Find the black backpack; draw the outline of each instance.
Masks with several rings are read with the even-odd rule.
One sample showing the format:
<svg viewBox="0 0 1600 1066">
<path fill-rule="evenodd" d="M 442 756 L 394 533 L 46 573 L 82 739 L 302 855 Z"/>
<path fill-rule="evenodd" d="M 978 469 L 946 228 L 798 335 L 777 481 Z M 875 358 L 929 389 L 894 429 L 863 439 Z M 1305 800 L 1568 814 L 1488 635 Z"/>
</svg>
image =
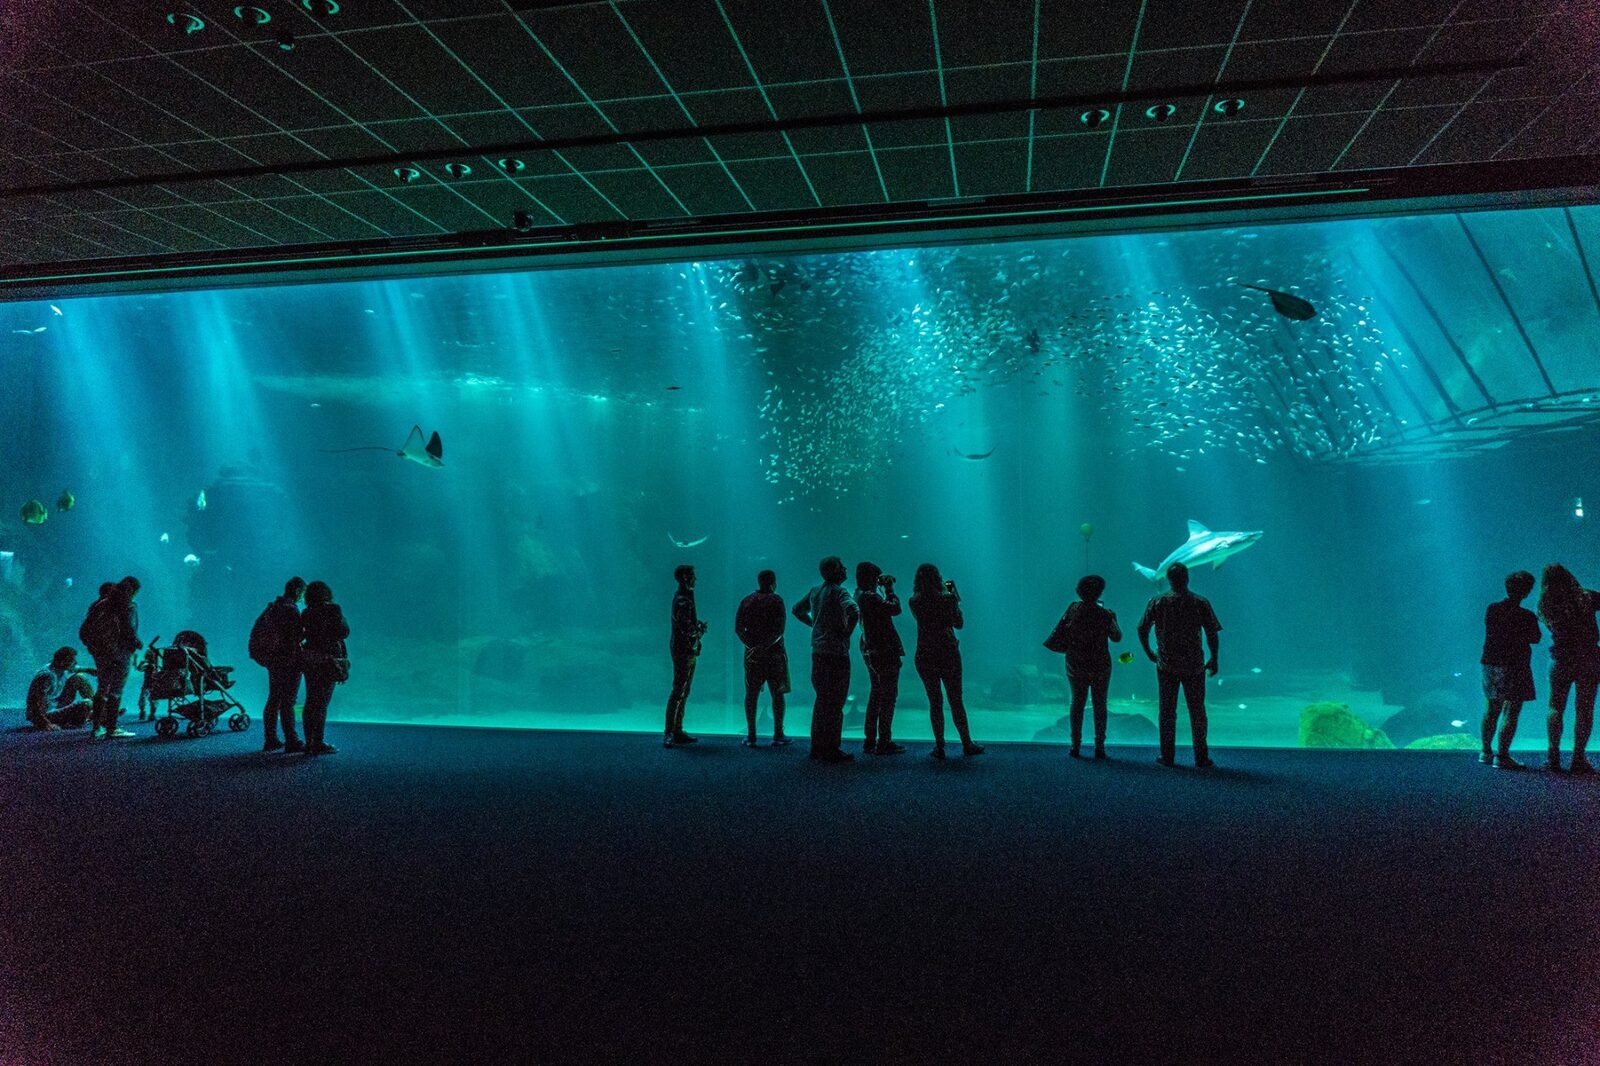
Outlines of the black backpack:
<svg viewBox="0 0 1600 1066">
<path fill-rule="evenodd" d="M 90 655 L 97 658 L 112 654 L 114 637 L 112 630 L 112 621 L 109 616 L 110 604 L 103 597 L 92 604 L 78 631 L 79 641 Z"/>
<path fill-rule="evenodd" d="M 276 601 L 269 603 L 253 624 L 249 637 L 248 646 L 249 657 L 259 665 L 270 668 L 278 663 L 282 649 L 280 628 L 273 616 Z"/>
</svg>

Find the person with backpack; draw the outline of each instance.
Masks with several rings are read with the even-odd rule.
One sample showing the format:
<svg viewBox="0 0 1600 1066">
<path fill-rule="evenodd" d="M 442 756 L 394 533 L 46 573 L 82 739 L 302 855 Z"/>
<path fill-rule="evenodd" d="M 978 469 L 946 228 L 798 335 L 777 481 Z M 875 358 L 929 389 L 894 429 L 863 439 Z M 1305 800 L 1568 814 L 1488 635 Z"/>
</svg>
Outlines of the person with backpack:
<svg viewBox="0 0 1600 1066">
<path fill-rule="evenodd" d="M 283 595 L 267 605 L 252 627 L 248 649 L 251 659 L 266 669 L 268 674 L 268 695 L 263 713 L 264 753 L 283 749 L 287 754 L 305 751 L 305 745 L 296 734 L 295 706 L 300 687 L 301 671 L 299 648 L 302 632 L 299 604 L 308 584 L 297 575 L 286 582 Z M 280 721 L 283 734 L 279 738 Z"/>
<path fill-rule="evenodd" d="M 94 659 L 98 683 L 94 699 L 92 738 L 110 738 L 132 737 L 134 732 L 118 728 L 122 695 L 131 671 L 133 655 L 144 645 L 138 636 L 138 616 L 135 598 L 140 588 L 138 579 L 129 575 L 116 585 L 101 585 L 101 598 L 91 606 L 79 631 L 80 640 Z"/>
</svg>

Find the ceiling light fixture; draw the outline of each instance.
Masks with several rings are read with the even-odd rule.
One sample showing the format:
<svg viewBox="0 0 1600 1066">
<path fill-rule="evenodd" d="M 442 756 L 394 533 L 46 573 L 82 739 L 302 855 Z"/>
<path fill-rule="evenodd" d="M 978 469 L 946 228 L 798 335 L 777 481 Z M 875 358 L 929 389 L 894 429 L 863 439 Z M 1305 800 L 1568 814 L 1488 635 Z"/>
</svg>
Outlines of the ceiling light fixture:
<svg viewBox="0 0 1600 1066">
<path fill-rule="evenodd" d="M 253 25 L 259 26 L 268 24 L 272 18 L 271 14 L 263 8 L 253 6 L 239 5 L 232 10 L 236 18 Z"/>
<path fill-rule="evenodd" d="M 167 23 L 185 35 L 191 35 L 202 31 L 206 25 L 204 19 L 193 13 L 170 12 L 166 16 Z"/>
<path fill-rule="evenodd" d="M 1080 121 L 1086 126 L 1092 129 L 1096 128 L 1112 117 L 1110 111 L 1102 108 L 1083 112 L 1080 116 Z"/>
<path fill-rule="evenodd" d="M 449 176 L 454 179 L 462 179 L 470 176 L 472 172 L 472 168 L 469 164 L 456 162 L 451 162 L 446 164 L 444 169 Z"/>
<path fill-rule="evenodd" d="M 292 52 L 296 44 L 296 40 L 291 32 L 283 31 L 277 35 L 276 40 L 278 46 L 281 51 L 288 52 Z"/>
<path fill-rule="evenodd" d="M 1245 101 L 1241 98 L 1232 98 L 1218 101 L 1213 105 L 1213 110 L 1219 114 L 1230 117 L 1239 114 L 1245 107 Z"/>
<path fill-rule="evenodd" d="M 419 168 L 411 166 L 397 167 L 393 170 L 393 175 L 403 183 L 409 184 L 421 179 L 422 173 Z"/>
<path fill-rule="evenodd" d="M 497 164 L 501 170 L 508 174 L 513 174 L 518 173 L 526 169 L 526 164 L 522 159 L 513 157 L 505 157 L 498 160 Z"/>
<path fill-rule="evenodd" d="M 1176 105 L 1169 103 L 1153 105 L 1145 110 L 1145 116 L 1149 119 L 1156 122 L 1165 122 L 1172 118 L 1177 110 Z"/>
<path fill-rule="evenodd" d="M 301 0 L 301 5 L 305 10 L 313 15 L 322 16 L 330 16 L 337 15 L 341 9 L 337 0 Z"/>
<path fill-rule="evenodd" d="M 518 210 L 513 213 L 513 228 L 517 231 L 523 233 L 531 232 L 535 226 L 534 218 L 530 211 Z"/>
</svg>

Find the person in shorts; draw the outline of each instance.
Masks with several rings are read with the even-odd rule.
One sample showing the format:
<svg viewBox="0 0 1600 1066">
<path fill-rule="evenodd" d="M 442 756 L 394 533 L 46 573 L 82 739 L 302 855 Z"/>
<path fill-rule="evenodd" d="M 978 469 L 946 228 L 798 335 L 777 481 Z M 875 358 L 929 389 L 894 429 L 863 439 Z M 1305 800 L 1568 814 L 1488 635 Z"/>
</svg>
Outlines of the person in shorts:
<svg viewBox="0 0 1600 1066">
<path fill-rule="evenodd" d="M 1526 768 L 1511 756 L 1510 750 L 1523 704 L 1536 698 L 1531 662 L 1531 647 L 1542 639 L 1538 618 L 1534 613 L 1521 605 L 1536 585 L 1534 575 L 1525 571 L 1516 571 L 1505 579 L 1506 598 L 1489 605 L 1485 617 L 1485 639 L 1481 659 L 1486 710 L 1481 725 L 1482 748 L 1479 762 L 1492 763 L 1497 769 L 1520 770 Z M 1498 744 L 1495 739 L 1497 723 L 1499 727 Z"/>
<path fill-rule="evenodd" d="M 773 713 L 773 746 L 782 747 L 791 743 L 784 732 L 785 694 L 791 689 L 784 635 L 787 613 L 783 599 L 776 592 L 776 574 L 768 568 L 758 573 L 758 589 L 742 600 L 735 614 L 735 632 L 744 646 L 745 710 L 747 734 L 744 744 L 752 748 L 757 745 L 757 707 L 763 686 L 770 690 Z"/>
</svg>

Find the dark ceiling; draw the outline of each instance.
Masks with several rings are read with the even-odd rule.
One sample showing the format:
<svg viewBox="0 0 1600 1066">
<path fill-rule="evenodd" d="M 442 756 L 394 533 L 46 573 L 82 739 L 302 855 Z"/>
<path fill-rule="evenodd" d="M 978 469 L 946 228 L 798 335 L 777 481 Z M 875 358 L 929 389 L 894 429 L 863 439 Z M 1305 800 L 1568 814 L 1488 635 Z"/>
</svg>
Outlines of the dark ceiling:
<svg viewBox="0 0 1600 1066">
<path fill-rule="evenodd" d="M 1584 184 L 1600 151 L 1600 6 L 1589 0 L 1109 0 L 1100 3 L 1029 0 L 632 0 L 579 4 L 454 0 L 257 0 L 261 6 L 124 0 L 33 0 L 4 6 L 0 130 L 0 284 L 22 285 L 49 275 L 312 258 L 321 253 L 482 246 L 520 222 L 530 241 L 626 239 L 647 227 L 821 225 L 848 220 L 1113 203 L 1135 211 L 1154 200 L 1279 192 L 1338 195 L 1355 184 L 1392 197 L 1468 188 Z"/>
</svg>

